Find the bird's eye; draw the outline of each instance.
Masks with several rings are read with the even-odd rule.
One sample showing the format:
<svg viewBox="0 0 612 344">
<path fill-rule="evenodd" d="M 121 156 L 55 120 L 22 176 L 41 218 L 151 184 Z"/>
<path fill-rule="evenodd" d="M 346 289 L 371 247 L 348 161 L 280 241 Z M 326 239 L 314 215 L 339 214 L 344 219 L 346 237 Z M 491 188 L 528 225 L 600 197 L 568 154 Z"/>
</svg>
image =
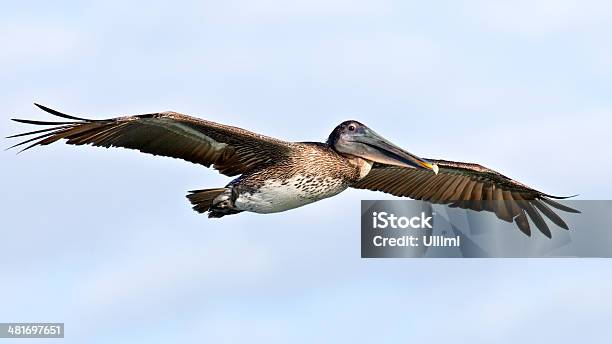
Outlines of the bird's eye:
<svg viewBox="0 0 612 344">
<path fill-rule="evenodd" d="M 348 126 L 349 131 L 354 131 L 355 130 L 355 126 L 353 125 L 349 125 L 349 128 Z"/>
</svg>

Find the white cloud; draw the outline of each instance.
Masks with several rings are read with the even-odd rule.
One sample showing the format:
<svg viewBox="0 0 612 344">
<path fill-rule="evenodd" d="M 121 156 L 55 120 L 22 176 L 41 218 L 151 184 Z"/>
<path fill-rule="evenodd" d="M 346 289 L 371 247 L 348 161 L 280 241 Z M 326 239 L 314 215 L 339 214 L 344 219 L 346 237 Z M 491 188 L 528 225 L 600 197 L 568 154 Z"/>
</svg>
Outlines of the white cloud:
<svg viewBox="0 0 612 344">
<path fill-rule="evenodd" d="M 158 241 L 151 242 L 144 231 L 137 231 L 138 235 L 123 237 L 121 243 L 117 243 L 117 253 L 111 256 L 100 266 L 93 269 L 90 278 L 84 279 L 82 284 L 76 287 L 74 298 L 78 306 L 77 313 L 97 314 L 104 316 L 119 310 L 122 304 L 133 302 L 146 302 L 152 299 L 159 299 L 161 305 L 163 299 L 197 286 L 204 286 L 199 292 L 217 292 L 244 283 L 242 278 L 252 278 L 257 281 L 269 271 L 272 263 L 264 249 L 248 242 L 236 231 L 231 242 L 219 241 L 209 237 L 210 242 L 206 243 L 193 242 L 189 245 L 179 242 L 168 241 L 164 242 Z M 146 247 L 159 247 L 155 256 Z"/>
<path fill-rule="evenodd" d="M 4 65 L 19 66 L 37 62 L 42 63 L 53 63 L 66 58 L 74 58 L 83 47 L 79 33 L 60 26 L 39 25 L 30 23 L 5 23 L 0 25 L 0 42 L 3 52 L 0 56 L 0 63 Z"/>
<path fill-rule="evenodd" d="M 539 36 L 570 31 L 581 31 L 604 24 L 612 18 L 612 6 L 609 1 L 549 0 L 530 1 L 526 0 L 516 1 L 469 1 L 465 11 L 476 18 L 487 27 L 504 32 L 528 36 Z"/>
<path fill-rule="evenodd" d="M 358 15 L 365 15 L 372 16 L 388 14 L 392 9 L 392 2 L 385 0 L 381 1 L 353 0 L 339 0 L 335 1 L 317 0 L 279 1 L 279 0 L 245 1 L 237 0 L 239 1 L 227 1 L 220 3 L 208 3 L 203 5 L 203 14 L 218 19 L 220 15 L 225 18 L 229 17 L 238 18 L 242 20 L 262 22 L 268 20 L 285 21 L 300 18 L 308 19 L 314 16 L 333 16 L 344 17 Z"/>
</svg>

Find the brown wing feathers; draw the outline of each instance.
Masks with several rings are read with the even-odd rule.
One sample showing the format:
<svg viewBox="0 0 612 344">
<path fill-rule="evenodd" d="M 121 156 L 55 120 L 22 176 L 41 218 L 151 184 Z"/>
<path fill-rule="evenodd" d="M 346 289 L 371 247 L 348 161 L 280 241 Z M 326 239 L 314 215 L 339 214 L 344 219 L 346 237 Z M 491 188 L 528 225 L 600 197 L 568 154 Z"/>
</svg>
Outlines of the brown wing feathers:
<svg viewBox="0 0 612 344">
<path fill-rule="evenodd" d="M 178 158 L 208 167 L 212 165 L 222 173 L 229 176 L 240 174 L 290 156 L 292 144 L 237 128 L 199 119 L 173 112 L 166 112 L 99 120 L 86 119 L 65 114 L 41 105 L 35 104 L 42 110 L 69 121 L 59 121 L 55 122 L 13 119 L 17 122 L 49 127 L 9 137 L 35 136 L 15 145 L 11 148 L 29 144 L 22 151 L 38 145 L 46 145 L 65 138 L 68 144 L 80 145 L 89 144 L 96 146 L 129 148 L 152 154 Z M 440 172 L 436 175 L 429 171 L 375 164 L 369 174 L 352 187 L 384 192 L 472 210 L 493 212 L 502 220 L 515 223 L 527 236 L 531 234 L 528 216 L 543 234 L 550 237 L 551 233 L 542 214 L 560 227 L 568 229 L 567 225 L 552 208 L 567 212 L 579 212 L 554 201 L 551 198 L 563 198 L 545 194 L 480 165 L 442 160 L 429 160 L 439 166 Z"/>
<path fill-rule="evenodd" d="M 93 120 L 76 117 L 36 104 L 41 109 L 56 116 L 71 120 L 54 122 L 13 119 L 17 122 L 52 127 L 11 136 L 16 137 L 35 135 L 34 137 L 19 143 L 9 148 L 21 146 L 30 143 L 22 151 L 38 145 L 46 145 L 65 138 L 68 144 L 79 145 L 89 144 L 104 147 L 120 147 L 138 150 L 142 152 L 181 159 L 209 167 L 212 165 L 222 173 L 230 176 L 243 173 L 289 155 L 290 143 L 278 140 L 237 128 L 199 119 L 173 112 L 166 112 L 99 120 Z"/>
<path fill-rule="evenodd" d="M 544 216 L 560 227 L 568 229 L 567 224 L 550 207 L 567 212 L 579 212 L 556 202 L 550 198 L 564 198 L 545 194 L 524 185 L 488 168 L 475 164 L 429 159 L 432 163 L 436 163 L 441 171 L 436 175 L 430 171 L 405 168 L 380 164 L 375 164 L 369 174 L 352 187 L 385 192 L 398 196 L 402 196 L 472 210 L 493 212 L 499 218 L 508 222 L 513 222 L 527 235 L 531 234 L 528 216 L 544 235 L 551 238 L 551 233 Z"/>
</svg>

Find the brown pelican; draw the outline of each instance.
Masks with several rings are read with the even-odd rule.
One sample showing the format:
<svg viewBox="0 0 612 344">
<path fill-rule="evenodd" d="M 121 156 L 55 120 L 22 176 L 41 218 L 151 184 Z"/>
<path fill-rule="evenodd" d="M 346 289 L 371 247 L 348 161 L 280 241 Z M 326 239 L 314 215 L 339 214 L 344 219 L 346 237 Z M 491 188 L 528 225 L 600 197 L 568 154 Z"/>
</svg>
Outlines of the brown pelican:
<svg viewBox="0 0 612 344">
<path fill-rule="evenodd" d="M 40 134 L 9 148 L 31 143 L 21 151 L 40 145 L 47 145 L 64 138 L 68 144 L 128 148 L 151 154 L 181 159 L 208 167 L 212 166 L 225 176 L 239 176 L 224 187 L 190 191 L 187 197 L 198 213 L 208 212 L 208 217 L 220 217 L 245 211 L 260 213 L 279 212 L 298 207 L 335 195 L 350 187 L 377 191 L 479 211 L 483 210 L 492 212 L 502 220 L 515 223 L 524 234 L 531 235 L 528 216 L 540 231 L 550 238 L 551 233 L 542 215 L 560 227 L 568 229 L 567 225 L 550 207 L 569 212 L 578 212 L 552 200 L 561 198 L 542 193 L 492 170 L 477 164 L 420 158 L 398 147 L 358 121 L 352 120 L 341 123 L 332 132 L 325 143 L 311 142 L 288 142 L 254 133 L 243 129 L 200 119 L 173 112 L 164 112 L 97 120 L 81 118 L 65 114 L 35 103 L 41 109 L 65 120 L 54 122 L 14 119 L 18 122 L 50 127 L 8 137 L 17 137 Z"/>
</svg>

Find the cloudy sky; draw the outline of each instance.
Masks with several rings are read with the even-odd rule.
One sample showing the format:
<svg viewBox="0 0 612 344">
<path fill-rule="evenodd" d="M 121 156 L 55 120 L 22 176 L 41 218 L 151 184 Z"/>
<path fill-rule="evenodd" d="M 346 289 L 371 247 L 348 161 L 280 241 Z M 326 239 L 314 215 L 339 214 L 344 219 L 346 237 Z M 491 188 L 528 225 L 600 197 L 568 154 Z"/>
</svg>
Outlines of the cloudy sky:
<svg viewBox="0 0 612 344">
<path fill-rule="evenodd" d="M 4 4 L 0 17 L 0 101 L 3 106 L 0 131 L 3 137 L 29 129 L 8 119 L 14 117 L 49 119 L 31 105 L 35 101 L 71 113 L 95 118 L 173 110 L 291 140 L 324 140 L 336 123 L 349 118 L 358 119 L 405 148 L 424 157 L 478 162 L 551 194 L 579 194 L 581 199 L 609 199 L 612 191 L 609 179 L 612 164 L 607 137 L 612 126 L 612 5 L 606 1 L 551 0 L 531 1 L 235 1 L 216 2 L 26 1 Z M 184 196 L 188 189 L 224 186 L 228 178 L 189 163 L 124 151 L 57 144 L 18 155 L 11 151 L 1 153 L 0 270 L 4 271 L 0 286 L 0 321 L 65 321 L 68 343 L 201 342 L 253 342 L 455 341 L 476 343 L 557 342 L 607 342 L 607 324 L 612 314 L 610 262 L 598 259 L 462 260 L 361 259 L 359 244 L 359 200 L 392 196 L 353 190 L 316 204 L 276 215 L 241 214 L 213 221 L 192 211 Z"/>
</svg>

